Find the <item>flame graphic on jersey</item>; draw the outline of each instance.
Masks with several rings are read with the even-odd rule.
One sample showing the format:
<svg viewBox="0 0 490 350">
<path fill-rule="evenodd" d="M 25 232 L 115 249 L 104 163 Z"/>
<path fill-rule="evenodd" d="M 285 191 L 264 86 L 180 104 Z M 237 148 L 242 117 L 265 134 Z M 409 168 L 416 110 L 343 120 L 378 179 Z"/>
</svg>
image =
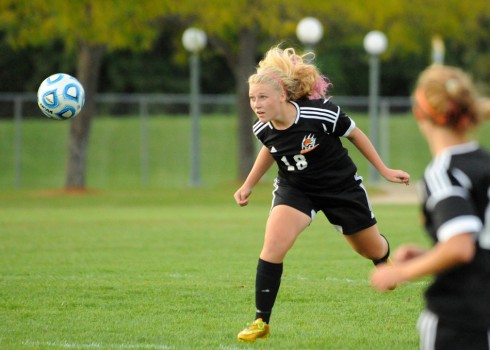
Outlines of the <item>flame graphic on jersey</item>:
<svg viewBox="0 0 490 350">
<path fill-rule="evenodd" d="M 311 151 L 319 145 L 317 144 L 316 143 L 316 139 L 314 135 L 313 134 L 309 134 L 303 138 L 302 145 L 302 149 L 300 153 L 303 154 L 307 153 Z"/>
</svg>

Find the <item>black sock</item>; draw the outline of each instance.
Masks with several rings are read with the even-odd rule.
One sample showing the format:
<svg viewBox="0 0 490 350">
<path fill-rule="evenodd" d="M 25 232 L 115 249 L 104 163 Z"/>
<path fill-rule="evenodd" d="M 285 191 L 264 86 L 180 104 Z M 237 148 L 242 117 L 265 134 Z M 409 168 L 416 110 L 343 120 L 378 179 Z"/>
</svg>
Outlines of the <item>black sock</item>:
<svg viewBox="0 0 490 350">
<path fill-rule="evenodd" d="M 381 234 L 380 235 L 386 240 L 388 248 L 387 252 L 384 257 L 381 258 L 376 260 L 374 259 L 372 260 L 375 266 L 376 265 L 383 263 L 386 263 L 390 255 L 390 246 L 389 242 L 385 236 Z"/>
<path fill-rule="evenodd" d="M 255 319 L 260 318 L 265 322 L 269 323 L 271 313 L 279 289 L 283 267 L 282 263 L 278 264 L 272 263 L 259 259 L 257 268 L 256 281 L 256 315 Z"/>
</svg>

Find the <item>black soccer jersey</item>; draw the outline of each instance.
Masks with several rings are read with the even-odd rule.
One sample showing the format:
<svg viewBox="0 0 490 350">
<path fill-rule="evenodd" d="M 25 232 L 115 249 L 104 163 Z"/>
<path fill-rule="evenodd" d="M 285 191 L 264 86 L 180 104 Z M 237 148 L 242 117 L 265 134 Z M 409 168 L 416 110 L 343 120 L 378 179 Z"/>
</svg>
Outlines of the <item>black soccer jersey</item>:
<svg viewBox="0 0 490 350">
<path fill-rule="evenodd" d="M 306 193 L 313 193 L 318 194 L 322 191 L 332 191 L 337 192 L 350 185 L 354 179 L 357 169 L 342 144 L 340 137 L 347 137 L 356 125 L 338 106 L 327 100 L 320 99 L 316 100 L 310 100 L 289 101 L 297 108 L 297 116 L 292 126 L 285 130 L 276 130 L 271 123 L 264 123 L 257 121 L 253 127 L 254 133 L 266 148 L 267 147 L 278 165 L 278 179 L 279 183 L 290 185 Z"/>
<path fill-rule="evenodd" d="M 436 276 L 433 283 L 426 292 L 427 307 L 445 321 L 461 327 L 490 328 L 490 207 L 489 203 L 490 191 L 490 153 L 484 150 L 474 141 L 448 149 L 433 160 L 426 169 L 422 183 L 423 209 L 426 228 L 434 242 L 441 242 L 461 233 L 470 232 L 475 234 L 476 254 L 474 260 L 468 264 L 462 265 Z"/>
</svg>

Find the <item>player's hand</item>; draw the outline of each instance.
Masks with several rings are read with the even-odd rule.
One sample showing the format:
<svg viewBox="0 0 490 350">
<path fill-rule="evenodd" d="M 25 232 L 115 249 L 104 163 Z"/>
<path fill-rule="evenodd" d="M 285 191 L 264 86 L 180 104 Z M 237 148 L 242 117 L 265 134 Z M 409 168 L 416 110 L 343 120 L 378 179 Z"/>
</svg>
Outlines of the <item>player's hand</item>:
<svg viewBox="0 0 490 350">
<path fill-rule="evenodd" d="M 388 181 L 396 183 L 403 183 L 407 185 L 409 185 L 410 181 L 410 175 L 406 172 L 402 170 L 388 169 L 382 174 Z"/>
<path fill-rule="evenodd" d="M 251 196 L 252 191 L 250 188 L 243 186 L 237 190 L 234 195 L 234 198 L 237 204 L 242 207 L 248 205 L 250 194 Z"/>
<path fill-rule="evenodd" d="M 402 262 L 410 260 L 423 254 L 427 251 L 423 248 L 418 246 L 412 245 L 402 245 L 394 252 L 393 257 L 397 262 Z"/>
<path fill-rule="evenodd" d="M 371 285 L 377 290 L 383 292 L 393 290 L 401 281 L 398 274 L 395 266 L 391 266 L 386 264 L 381 264 L 376 267 L 372 272 L 370 278 Z"/>
</svg>

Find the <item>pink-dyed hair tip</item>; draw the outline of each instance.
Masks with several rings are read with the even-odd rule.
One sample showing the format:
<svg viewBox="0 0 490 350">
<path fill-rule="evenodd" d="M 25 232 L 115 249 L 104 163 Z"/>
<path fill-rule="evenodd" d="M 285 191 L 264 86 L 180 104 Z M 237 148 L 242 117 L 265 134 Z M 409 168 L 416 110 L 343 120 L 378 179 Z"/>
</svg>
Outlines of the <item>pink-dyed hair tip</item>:
<svg viewBox="0 0 490 350">
<path fill-rule="evenodd" d="M 315 86 L 314 91 L 311 95 L 310 93 L 309 99 L 316 99 L 325 98 L 327 93 L 328 88 L 332 85 L 331 83 L 327 83 L 324 77 L 321 77 L 321 81 L 320 79 Z"/>
</svg>

